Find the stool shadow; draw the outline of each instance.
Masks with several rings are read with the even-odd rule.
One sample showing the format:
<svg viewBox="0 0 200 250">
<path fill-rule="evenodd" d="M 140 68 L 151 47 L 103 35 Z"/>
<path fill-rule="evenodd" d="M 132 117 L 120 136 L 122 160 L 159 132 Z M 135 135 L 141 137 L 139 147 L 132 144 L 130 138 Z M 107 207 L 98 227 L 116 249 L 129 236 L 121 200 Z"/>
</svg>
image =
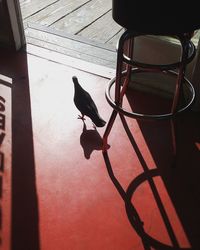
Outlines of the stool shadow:
<svg viewBox="0 0 200 250">
<path fill-rule="evenodd" d="M 127 189 L 128 190 L 124 190 L 114 174 L 110 160 L 107 152 L 103 153 L 104 160 L 107 168 L 108 173 L 115 187 L 124 201 L 126 210 L 127 216 L 133 228 L 141 239 L 145 250 L 150 250 L 152 246 L 155 250 L 169 250 L 167 249 L 177 250 L 186 249 L 184 250 L 198 249 L 199 244 L 197 239 L 195 242 L 191 236 L 193 234 L 191 233 L 186 234 L 190 243 L 191 247 L 187 248 L 181 248 L 175 233 L 168 216 L 166 212 L 165 208 L 153 179 L 154 177 L 159 176 L 163 179 L 163 176 L 161 176 L 162 170 L 161 172 L 159 168 L 149 169 L 145 161 L 145 160 L 140 151 L 133 136 L 123 115 L 120 115 L 121 120 L 125 130 L 133 148 L 137 155 L 143 169 L 143 173 L 138 176 L 132 180 Z M 172 246 L 167 245 L 157 240 L 146 233 L 143 227 L 143 223 L 139 215 L 139 214 L 135 208 L 131 198 L 134 192 L 144 181 L 148 182 L 158 208 L 161 215 L 169 237 L 171 241 Z M 181 220 L 185 231 L 185 224 L 183 220 Z M 181 215 L 181 219 L 183 218 Z M 188 232 L 186 229 L 186 233 Z"/>
<path fill-rule="evenodd" d="M 199 131 L 200 123 L 200 113 L 194 112 L 190 108 L 188 111 L 176 117 L 174 121 L 176 128 L 177 147 L 176 162 L 174 169 L 171 168 L 172 151 L 172 144 L 171 129 L 169 121 L 157 121 L 149 122 L 140 120 L 136 120 L 140 129 L 146 144 L 157 167 L 167 192 L 175 209 L 192 249 L 199 249 L 200 243 L 200 233 L 199 229 L 200 219 L 200 195 L 200 187 L 199 183 L 200 177 L 200 129 Z M 170 102 L 168 100 L 156 95 L 149 95 L 149 104 L 147 103 L 148 98 L 145 94 L 143 99 L 143 93 L 136 94 L 136 100 L 133 101 L 132 93 L 129 94 L 127 98 L 132 110 L 136 109 L 140 106 L 145 106 L 149 107 L 151 105 L 150 109 L 159 112 L 170 110 Z"/>
<path fill-rule="evenodd" d="M 143 227 L 143 223 L 139 216 L 138 212 L 128 198 L 126 191 L 123 189 L 120 183 L 116 177 L 115 176 L 112 167 L 107 151 L 104 151 L 103 154 L 104 159 L 109 176 L 115 187 L 119 193 L 125 204 L 126 209 L 128 212 L 127 214 L 129 219 L 130 216 L 132 219 L 130 221 L 133 228 L 138 234 L 140 236 L 145 250 L 151 250 L 151 248 L 148 242 L 147 243 L 147 238 L 145 235 Z"/>
</svg>

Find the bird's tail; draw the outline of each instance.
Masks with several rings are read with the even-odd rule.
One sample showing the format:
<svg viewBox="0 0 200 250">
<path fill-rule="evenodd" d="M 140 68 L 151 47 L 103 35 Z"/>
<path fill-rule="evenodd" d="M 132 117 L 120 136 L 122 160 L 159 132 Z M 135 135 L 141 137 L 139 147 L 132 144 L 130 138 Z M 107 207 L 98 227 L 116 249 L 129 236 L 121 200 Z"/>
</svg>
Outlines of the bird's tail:
<svg viewBox="0 0 200 250">
<path fill-rule="evenodd" d="M 93 122 L 97 127 L 101 127 L 105 126 L 106 122 L 106 121 L 101 118 L 101 117 L 97 117 L 93 119 L 92 120 Z"/>
</svg>

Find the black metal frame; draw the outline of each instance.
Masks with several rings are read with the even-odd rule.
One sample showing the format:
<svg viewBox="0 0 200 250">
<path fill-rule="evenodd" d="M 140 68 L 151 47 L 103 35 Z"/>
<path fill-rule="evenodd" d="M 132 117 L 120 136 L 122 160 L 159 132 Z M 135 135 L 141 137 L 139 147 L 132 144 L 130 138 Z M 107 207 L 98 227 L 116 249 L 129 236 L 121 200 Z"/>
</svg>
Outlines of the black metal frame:
<svg viewBox="0 0 200 250">
<path fill-rule="evenodd" d="M 192 84 L 185 76 L 185 72 L 187 64 L 191 62 L 195 58 L 196 49 L 194 45 L 191 40 L 191 34 L 186 33 L 184 34 L 177 34 L 176 37 L 180 42 L 181 46 L 181 50 L 180 61 L 174 63 L 161 65 L 147 64 L 136 61 L 133 60 L 134 45 L 134 41 L 135 37 L 142 36 L 148 34 L 141 34 L 133 32 L 134 31 L 125 30 L 119 40 L 117 48 L 117 59 L 116 76 L 112 79 L 110 81 L 106 90 L 106 98 L 108 102 L 112 107 L 113 111 L 109 120 L 105 131 L 103 137 L 103 151 L 105 152 L 108 148 L 107 144 L 108 138 L 116 117 L 119 112 L 119 115 L 123 115 L 137 119 L 152 120 L 156 120 L 171 119 L 172 134 L 173 146 L 174 155 L 176 155 L 176 143 L 175 130 L 174 126 L 173 119 L 176 115 L 185 111 L 189 109 L 194 102 L 195 96 L 195 91 Z M 144 114 L 126 111 L 122 106 L 124 94 L 126 93 L 130 80 L 132 74 L 140 72 L 159 72 L 165 74 L 169 74 L 176 78 L 175 88 L 172 105 L 170 113 L 162 114 Z M 178 106 L 181 92 L 183 85 L 187 86 L 190 92 L 190 100 L 186 103 L 184 107 L 180 108 Z M 113 101 L 111 95 L 111 89 L 115 82 L 115 96 Z M 125 42 L 127 42 L 128 46 L 126 49 L 126 53 L 124 53 Z M 126 70 L 123 70 L 124 63 L 126 66 Z M 121 80 L 124 78 L 124 81 Z M 177 70 L 178 72 L 174 71 Z"/>
</svg>

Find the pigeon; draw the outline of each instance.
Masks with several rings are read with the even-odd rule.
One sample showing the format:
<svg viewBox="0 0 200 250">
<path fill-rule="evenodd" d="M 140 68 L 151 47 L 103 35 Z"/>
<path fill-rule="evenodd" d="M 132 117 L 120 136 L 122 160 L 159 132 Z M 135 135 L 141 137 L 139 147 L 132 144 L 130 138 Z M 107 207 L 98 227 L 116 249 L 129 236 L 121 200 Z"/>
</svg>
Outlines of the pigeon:
<svg viewBox="0 0 200 250">
<path fill-rule="evenodd" d="M 90 118 L 96 127 L 103 127 L 106 123 L 106 121 L 100 117 L 97 107 L 94 101 L 91 96 L 87 91 L 83 89 L 79 83 L 78 78 L 75 76 L 73 76 L 72 79 L 74 86 L 75 91 L 74 92 L 74 103 L 77 108 L 81 113 L 82 116 L 79 117 L 83 120 L 84 120 L 84 116 L 86 116 Z"/>
</svg>

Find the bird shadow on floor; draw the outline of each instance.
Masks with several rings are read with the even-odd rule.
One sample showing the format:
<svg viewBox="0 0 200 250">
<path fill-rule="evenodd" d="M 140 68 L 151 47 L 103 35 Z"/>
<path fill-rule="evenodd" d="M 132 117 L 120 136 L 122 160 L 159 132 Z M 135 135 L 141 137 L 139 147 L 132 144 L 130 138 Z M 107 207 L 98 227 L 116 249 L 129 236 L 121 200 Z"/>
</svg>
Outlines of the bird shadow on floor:
<svg viewBox="0 0 200 250">
<path fill-rule="evenodd" d="M 94 125 L 93 129 L 87 129 L 86 123 L 83 120 L 83 130 L 80 136 L 80 145 L 81 145 L 83 149 L 84 155 L 86 159 L 90 159 L 90 157 L 93 151 L 95 150 L 100 151 L 98 150 L 102 150 L 103 141 L 101 136 Z"/>
</svg>

